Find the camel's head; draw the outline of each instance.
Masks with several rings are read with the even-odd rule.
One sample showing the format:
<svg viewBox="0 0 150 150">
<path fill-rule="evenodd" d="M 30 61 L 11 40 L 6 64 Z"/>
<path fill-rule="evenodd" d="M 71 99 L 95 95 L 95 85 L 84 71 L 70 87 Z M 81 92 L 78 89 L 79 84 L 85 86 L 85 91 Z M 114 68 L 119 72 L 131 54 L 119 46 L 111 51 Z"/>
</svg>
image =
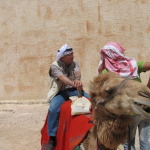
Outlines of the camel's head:
<svg viewBox="0 0 150 150">
<path fill-rule="evenodd" d="M 110 100 L 106 100 L 106 102 L 102 103 L 108 111 L 112 113 L 120 116 L 121 115 L 132 115 L 139 114 L 145 118 L 150 118 L 150 89 L 141 83 L 131 80 L 127 80 L 123 83 L 121 83 L 124 79 L 122 78 L 118 75 L 114 73 L 107 73 L 103 75 L 99 75 L 99 76 L 94 78 L 94 79 L 90 84 L 90 89 L 89 87 L 90 93 L 90 95 L 92 99 L 93 105 L 98 107 L 102 104 L 100 101 L 102 101 L 110 97 L 111 97 Z M 100 103 L 96 103 L 99 102 L 100 102 Z M 120 84 L 120 88 L 119 86 Z"/>
</svg>

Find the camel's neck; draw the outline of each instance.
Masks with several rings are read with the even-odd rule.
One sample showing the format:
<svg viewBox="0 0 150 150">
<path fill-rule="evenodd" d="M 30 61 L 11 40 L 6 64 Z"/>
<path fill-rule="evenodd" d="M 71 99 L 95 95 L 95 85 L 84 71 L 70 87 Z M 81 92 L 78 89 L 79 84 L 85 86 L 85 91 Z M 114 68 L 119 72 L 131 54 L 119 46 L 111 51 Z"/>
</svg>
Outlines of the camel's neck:
<svg viewBox="0 0 150 150">
<path fill-rule="evenodd" d="M 118 146 L 119 145 L 124 143 L 127 139 L 128 131 L 128 127 L 131 123 L 131 117 L 125 116 L 113 116 L 111 115 L 107 112 L 103 110 L 96 110 L 100 112 L 97 113 L 97 111 L 95 116 L 96 122 L 96 127 L 95 127 L 97 131 L 97 137 L 100 143 L 112 149 L 116 149 Z M 98 114 L 100 115 L 97 115 Z"/>
<path fill-rule="evenodd" d="M 101 124 L 105 121 L 110 120 L 115 120 L 121 117 L 119 116 L 118 116 L 114 114 L 113 114 L 106 109 L 104 108 L 106 107 L 99 107 L 99 109 L 96 109 L 95 112 L 95 120 L 100 124 Z"/>
</svg>

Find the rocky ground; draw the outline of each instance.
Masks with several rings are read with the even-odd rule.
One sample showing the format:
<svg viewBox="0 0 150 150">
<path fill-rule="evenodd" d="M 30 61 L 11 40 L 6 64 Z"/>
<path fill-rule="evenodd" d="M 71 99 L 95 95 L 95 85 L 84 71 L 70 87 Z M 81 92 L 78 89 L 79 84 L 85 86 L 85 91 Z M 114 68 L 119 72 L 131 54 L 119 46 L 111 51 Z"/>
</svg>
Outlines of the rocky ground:
<svg viewBox="0 0 150 150">
<path fill-rule="evenodd" d="M 48 108 L 49 107 L 47 103 L 39 102 L 0 102 L 0 149 L 3 150 L 40 150 L 40 137 L 41 139 L 40 131 L 44 123 Z M 121 145 L 118 149 L 123 150 L 122 146 Z M 136 150 L 139 150 L 138 146 Z"/>
</svg>

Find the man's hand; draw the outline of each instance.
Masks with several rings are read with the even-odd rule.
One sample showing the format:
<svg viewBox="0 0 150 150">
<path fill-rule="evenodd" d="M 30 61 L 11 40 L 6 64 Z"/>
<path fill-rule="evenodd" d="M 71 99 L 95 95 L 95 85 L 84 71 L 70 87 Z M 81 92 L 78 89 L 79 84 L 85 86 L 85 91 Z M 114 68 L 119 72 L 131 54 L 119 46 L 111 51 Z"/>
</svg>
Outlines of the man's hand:
<svg viewBox="0 0 150 150">
<path fill-rule="evenodd" d="M 74 87 L 78 90 L 82 90 L 83 89 L 83 85 L 81 81 L 77 79 L 76 79 L 73 81 L 72 81 L 67 77 L 65 75 L 61 75 L 60 77 L 59 75 L 59 79 L 64 83 L 70 85 Z"/>
<path fill-rule="evenodd" d="M 81 81 L 76 79 L 73 81 L 73 83 L 74 87 L 78 89 L 76 90 L 82 90 L 83 89 L 83 85 Z"/>
</svg>

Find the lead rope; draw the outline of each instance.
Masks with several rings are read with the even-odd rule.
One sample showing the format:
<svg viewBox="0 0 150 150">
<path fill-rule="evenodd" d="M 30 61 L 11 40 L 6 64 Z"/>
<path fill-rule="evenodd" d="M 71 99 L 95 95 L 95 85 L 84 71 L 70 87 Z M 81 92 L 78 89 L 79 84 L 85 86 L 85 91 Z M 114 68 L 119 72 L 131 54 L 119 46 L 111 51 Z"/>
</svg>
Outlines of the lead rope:
<svg viewBox="0 0 150 150">
<path fill-rule="evenodd" d="M 131 138 L 130 133 L 131 129 L 129 124 L 128 129 L 128 150 L 131 150 L 131 140 L 130 142 Z"/>
</svg>

